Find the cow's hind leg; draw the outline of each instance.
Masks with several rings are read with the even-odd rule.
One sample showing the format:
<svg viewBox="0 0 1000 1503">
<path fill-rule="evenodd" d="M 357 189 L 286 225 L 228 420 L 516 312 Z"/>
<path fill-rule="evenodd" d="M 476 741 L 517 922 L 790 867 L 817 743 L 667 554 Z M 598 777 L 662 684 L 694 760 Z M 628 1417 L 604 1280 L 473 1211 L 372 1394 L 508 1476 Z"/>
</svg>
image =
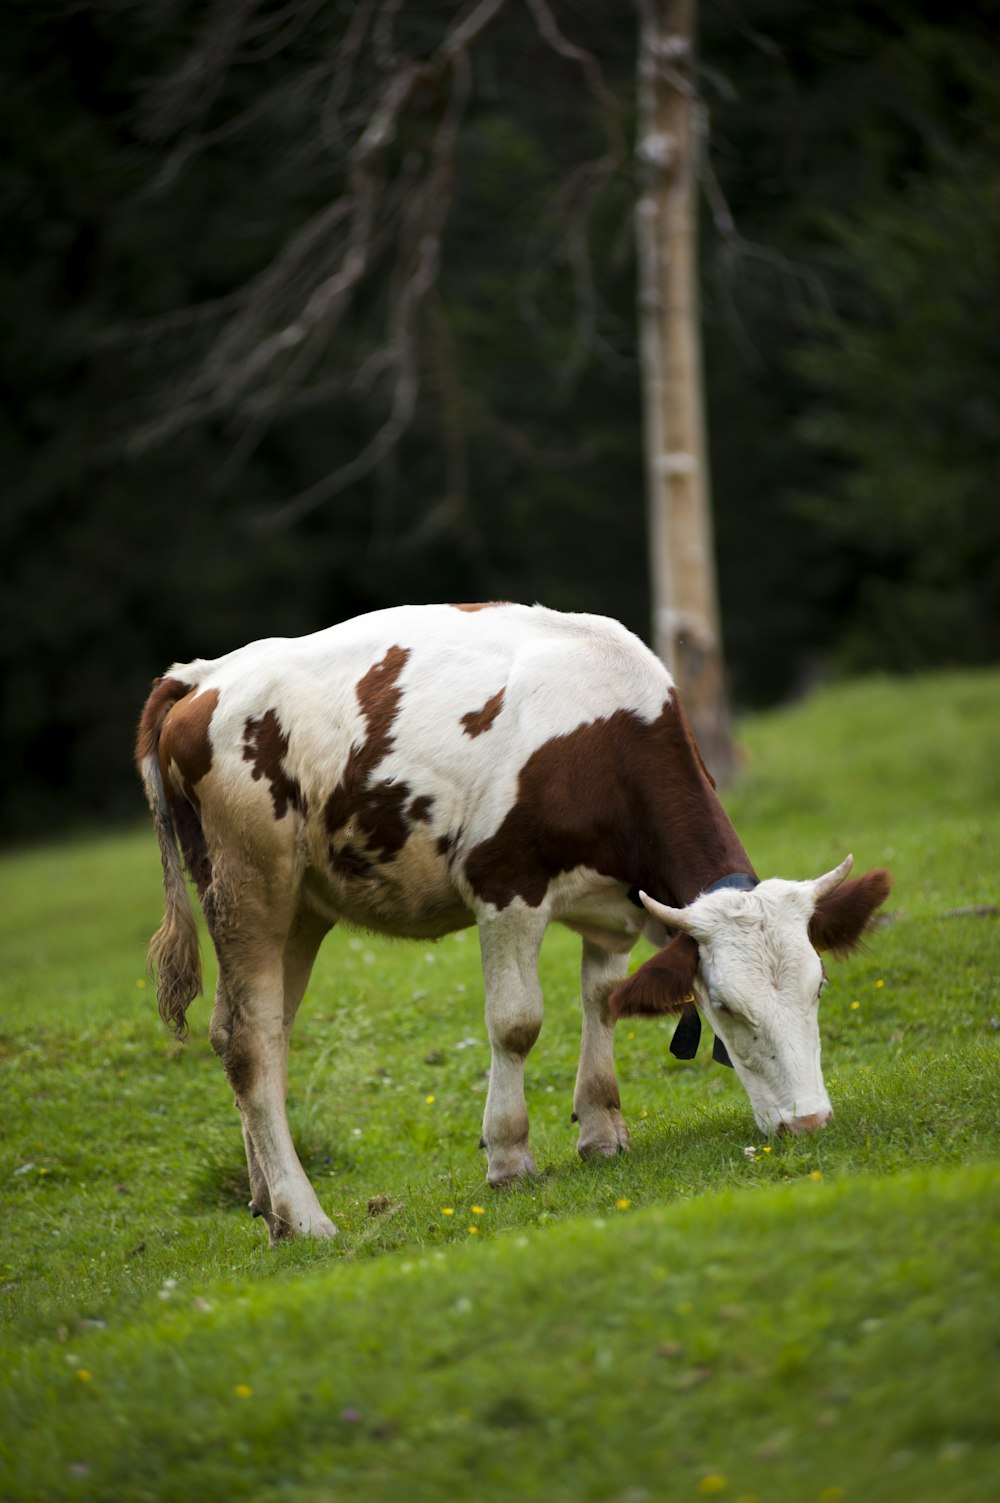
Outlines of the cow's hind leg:
<svg viewBox="0 0 1000 1503">
<path fill-rule="evenodd" d="M 284 992 L 283 1024 L 285 1081 L 287 1082 L 287 1065 L 292 1029 L 309 980 L 320 944 L 332 925 L 308 909 L 300 907 L 285 944 L 283 960 Z M 280 1223 L 273 1220 L 268 1222 L 273 1241 L 283 1234 Z M 336 1228 L 329 1222 L 327 1230 L 312 1229 L 314 1235 L 328 1236 L 335 1234 Z"/>
<path fill-rule="evenodd" d="M 296 1015 L 306 988 L 320 943 L 331 926 L 307 909 L 300 909 L 284 946 L 284 990 L 283 1005 L 284 1063 L 286 1074 L 289 1042 Z M 259 1162 L 245 1114 L 240 1112 L 250 1188 L 250 1207 L 254 1215 L 264 1217 L 273 1241 L 282 1236 L 282 1223 L 273 1215 L 268 1184 Z M 228 1000 L 220 973 L 211 1025 L 211 1039 L 216 1051 L 224 1060 L 232 1027 Z"/>
<path fill-rule="evenodd" d="M 574 1095 L 574 1119 L 579 1122 L 578 1152 L 584 1158 L 600 1155 L 611 1156 L 630 1147 L 629 1134 L 620 1110 L 620 1099 L 613 1054 L 614 1020 L 610 1017 L 607 1004 L 610 994 L 625 978 L 628 968 L 628 955 L 606 951 L 584 940 L 581 971 L 581 988 L 583 1015 L 581 1051 Z"/>
<path fill-rule="evenodd" d="M 323 1211 L 298 1158 L 287 1122 L 286 1105 L 288 1037 L 324 927 L 292 917 L 286 924 L 278 926 L 273 902 L 253 902 L 245 881 L 241 886 L 238 923 L 217 926 L 213 933 L 219 962 L 224 1011 L 213 1031 L 213 1044 L 220 1053 L 241 1112 L 254 1207 L 266 1218 L 272 1242 L 289 1235 L 333 1236 L 336 1229 Z"/>
<path fill-rule="evenodd" d="M 484 973 L 486 1022 L 491 1046 L 491 1067 L 481 1143 L 488 1155 L 487 1180 L 498 1187 L 539 1171 L 528 1147 L 528 1118 L 524 1092 L 524 1064 L 540 1030 L 544 1005 L 536 967 L 546 924 L 533 915 L 508 910 L 499 917 L 480 922 L 480 938 Z"/>
<path fill-rule="evenodd" d="M 270 1199 L 266 1181 L 258 1163 L 252 1141 L 248 1132 L 245 1119 L 241 1112 L 241 1122 L 248 1169 L 250 1193 L 250 1207 L 254 1215 L 268 1216 L 270 1212 Z M 210 1040 L 215 1051 L 224 1062 L 232 1029 L 230 1009 L 221 973 L 217 985 L 214 1005 L 210 1028 Z"/>
</svg>

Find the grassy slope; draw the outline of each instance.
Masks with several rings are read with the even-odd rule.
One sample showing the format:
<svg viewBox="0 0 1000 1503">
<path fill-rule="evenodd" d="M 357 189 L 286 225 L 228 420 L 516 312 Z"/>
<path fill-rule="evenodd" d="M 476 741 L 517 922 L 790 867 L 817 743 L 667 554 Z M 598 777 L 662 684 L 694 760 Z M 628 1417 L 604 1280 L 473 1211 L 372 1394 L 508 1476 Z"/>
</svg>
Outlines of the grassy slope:
<svg viewBox="0 0 1000 1503">
<path fill-rule="evenodd" d="M 809 1183 L 751 1199 L 737 1192 L 609 1221 L 589 1219 L 418 1259 L 389 1258 L 359 1267 L 337 1265 L 279 1285 L 215 1284 L 207 1298 L 179 1292 L 143 1320 L 112 1333 L 72 1338 L 60 1364 L 41 1352 L 25 1365 L 18 1383 L 19 1454 L 13 1482 L 27 1476 L 39 1496 L 323 1498 L 342 1488 L 364 1498 L 517 1497 L 578 1498 L 696 1496 L 707 1478 L 725 1479 L 731 1496 L 818 1498 L 829 1488 L 860 1499 L 988 1497 L 996 1395 L 982 1382 L 994 1359 L 999 1299 L 983 1262 L 983 1217 L 996 1206 L 995 1181 L 982 1169 L 833 1187 Z"/>
<path fill-rule="evenodd" d="M 504 1197 L 487 1193 L 475 1145 L 486 1067 L 475 938 L 461 935 L 428 948 L 333 936 L 317 968 L 293 1047 L 293 1124 L 308 1166 L 343 1234 L 335 1249 L 297 1246 L 271 1255 L 246 1212 L 238 1128 L 198 1010 L 193 1044 L 179 1052 L 159 1030 L 141 971 L 144 942 L 158 915 L 157 864 L 150 834 L 12 856 L 0 864 L 0 1039 L 5 1105 L 0 1161 L 7 1229 L 0 1270 L 10 1394 L 2 1432 L 14 1470 L 3 1497 L 169 1497 L 193 1489 L 254 1497 L 325 1498 L 338 1477 L 366 1497 L 439 1496 L 450 1490 L 571 1497 L 751 1495 L 778 1503 L 841 1488 L 864 1499 L 979 1498 L 998 1461 L 987 1445 L 997 1388 L 987 1349 L 991 1219 L 996 1220 L 998 946 L 996 918 L 949 913 L 998 902 L 998 674 L 853 685 L 743 727 L 749 770 L 728 804 L 760 871 L 811 876 L 853 848 L 861 865 L 890 864 L 897 878 L 893 918 L 866 954 L 839 968 L 824 1001 L 825 1060 L 837 1123 L 813 1141 L 756 1145 L 751 1113 L 731 1072 L 667 1057 L 668 1027 L 644 1021 L 619 1032 L 618 1064 L 636 1151 L 607 1165 L 579 1165 L 568 1119 L 577 1041 L 575 941 L 553 932 L 544 951 L 547 1024 L 529 1067 L 529 1106 L 541 1181 Z"/>
</svg>

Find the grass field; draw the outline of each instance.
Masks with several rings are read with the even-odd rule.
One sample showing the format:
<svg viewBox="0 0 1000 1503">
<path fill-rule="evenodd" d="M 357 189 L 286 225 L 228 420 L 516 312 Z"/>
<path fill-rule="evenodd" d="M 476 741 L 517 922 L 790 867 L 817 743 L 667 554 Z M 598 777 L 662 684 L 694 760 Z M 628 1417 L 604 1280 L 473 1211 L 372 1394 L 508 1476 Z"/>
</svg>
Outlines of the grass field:
<svg viewBox="0 0 1000 1503">
<path fill-rule="evenodd" d="M 341 1234 L 335 1243 L 267 1248 L 263 1225 L 250 1219 L 237 1114 L 207 1039 L 208 1004 L 192 1007 L 192 1041 L 178 1047 L 161 1027 L 143 970 L 145 943 L 160 917 L 159 863 L 150 829 L 13 854 L 0 860 L 2 1140 L 0 1499 L 502 1499 L 684 1500 L 716 1495 L 726 1503 L 979 1503 L 1000 1493 L 998 1034 L 1000 1003 L 1000 673 L 849 684 L 740 727 L 747 770 L 726 801 L 760 873 L 812 877 L 854 850 L 859 870 L 888 864 L 898 884 L 867 952 L 832 969 L 823 1004 L 824 1063 L 836 1121 L 811 1139 L 762 1141 L 733 1072 L 670 1058 L 668 1020 L 621 1024 L 616 1053 L 633 1154 L 597 1164 L 578 1162 L 570 1114 L 579 1027 L 577 941 L 553 930 L 542 953 L 547 1019 L 527 1071 L 538 1182 L 500 1194 L 487 1190 L 478 1139 L 488 1061 L 475 934 L 415 946 L 334 933 L 321 954 L 293 1042 L 290 1114 L 301 1156 Z"/>
</svg>

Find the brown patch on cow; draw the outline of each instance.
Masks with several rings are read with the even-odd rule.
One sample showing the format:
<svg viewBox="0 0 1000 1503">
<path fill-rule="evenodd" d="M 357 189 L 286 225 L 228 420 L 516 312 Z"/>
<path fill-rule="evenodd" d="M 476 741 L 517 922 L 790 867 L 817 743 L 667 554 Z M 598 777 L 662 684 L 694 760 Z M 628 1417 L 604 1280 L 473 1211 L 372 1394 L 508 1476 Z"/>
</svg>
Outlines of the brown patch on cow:
<svg viewBox="0 0 1000 1503">
<path fill-rule="evenodd" d="M 165 787 L 170 787 L 169 769 L 172 763 L 180 775 L 187 798 L 197 805 L 196 785 L 210 772 L 213 764 L 213 751 L 209 733 L 211 722 L 219 701 L 219 690 L 211 689 L 199 694 L 192 692 L 175 704 L 168 712 L 163 722 L 159 744 L 160 765 Z"/>
<path fill-rule="evenodd" d="M 844 882 L 821 900 L 810 919 L 808 937 L 817 950 L 830 951 L 839 958 L 847 957 L 860 946 L 863 936 L 876 920 L 877 910 L 888 897 L 892 887 L 892 877 L 886 869 L 875 869 L 861 877 Z"/>
<path fill-rule="evenodd" d="M 349 842 L 339 848 L 331 846 L 329 858 L 333 869 L 343 876 L 351 878 L 364 878 L 372 876 L 376 870 L 373 861 L 354 845 Z"/>
<path fill-rule="evenodd" d="M 471 738 L 475 738 L 489 730 L 499 714 L 504 701 L 505 687 L 501 687 L 499 691 L 486 701 L 481 709 L 464 714 L 460 719 L 460 723 Z"/>
<path fill-rule="evenodd" d="M 410 655 L 410 650 L 395 646 L 388 650 L 384 658 L 368 670 L 356 686 L 356 694 L 360 708 L 367 724 L 368 740 L 359 751 L 359 757 L 369 770 L 387 755 L 394 743 L 391 731 L 398 714 L 402 693 L 398 682 Z"/>
<path fill-rule="evenodd" d="M 359 876 L 370 875 L 372 863 L 392 861 L 407 842 L 411 828 L 404 809 L 412 793 L 409 783 L 388 778 L 373 784 L 372 775 L 394 746 L 393 729 L 403 696 L 398 682 L 410 654 L 408 649 L 395 646 L 360 679 L 355 692 L 366 724 L 366 740 L 352 747 L 341 779 L 324 806 L 324 821 L 331 838 L 329 850 L 331 865 L 346 875 Z M 342 849 L 334 844 L 334 836 L 350 823 L 351 836 Z"/>
<path fill-rule="evenodd" d="M 445 833 L 437 838 L 436 847 L 438 854 L 450 861 L 463 833 L 463 826 L 455 833 Z"/>
<path fill-rule="evenodd" d="M 411 821 L 429 823 L 431 818 L 431 812 L 434 802 L 434 797 L 427 795 L 422 795 L 414 799 L 407 812 Z"/>
<path fill-rule="evenodd" d="M 517 798 L 496 833 L 472 849 L 465 864 L 465 874 L 477 896 L 503 910 L 518 896 L 531 906 L 541 905 L 552 879 L 581 865 L 620 881 L 628 888 L 638 887 L 675 906 L 684 906 L 720 876 L 739 872 L 754 875 L 752 865 L 707 775 L 675 692 L 671 690 L 658 718 L 651 724 L 632 711 L 621 710 L 548 741 L 534 752 L 520 771 Z"/>
<path fill-rule="evenodd" d="M 214 875 L 200 818 L 200 805 L 196 788 L 213 766 L 213 751 L 209 733 L 211 722 L 219 701 L 219 690 L 211 689 L 197 695 L 192 691 L 173 705 L 162 719 L 158 751 L 161 776 L 185 866 L 200 895 L 203 899 Z M 181 785 L 180 790 L 170 775 L 171 766 L 176 769 Z"/>
<path fill-rule="evenodd" d="M 642 966 L 612 993 L 608 1005 L 611 1016 L 656 1016 L 670 1012 L 680 1012 L 690 1003 L 699 957 L 697 942 L 690 935 L 680 934 Z"/>
<path fill-rule="evenodd" d="M 186 869 L 197 890 L 200 898 L 204 899 L 213 879 L 213 868 L 198 811 L 190 802 L 182 798 L 171 799 L 171 808 L 175 829 Z"/>
<path fill-rule="evenodd" d="M 166 676 L 155 680 L 141 715 L 137 734 L 136 751 L 136 761 L 139 766 L 149 757 L 157 755 L 163 720 L 176 703 L 192 691 L 192 686 L 172 677 Z"/>
<path fill-rule="evenodd" d="M 243 759 L 253 763 L 252 776 L 255 781 L 266 778 L 269 784 L 276 819 L 282 819 L 290 807 L 297 810 L 305 817 L 308 811 L 307 802 L 298 782 L 287 774 L 284 765 L 289 746 L 288 739 L 282 732 L 276 710 L 270 709 L 261 717 L 247 719 L 244 730 L 243 745 Z"/>
<path fill-rule="evenodd" d="M 522 1022 L 509 1025 L 497 1036 L 496 1042 L 501 1049 L 518 1058 L 525 1058 L 537 1040 L 541 1026 L 540 1020 Z"/>
<path fill-rule="evenodd" d="M 502 607 L 511 603 L 506 601 L 490 601 L 492 602 L 470 603 L 450 603 L 452 608 L 465 612 L 473 613 L 484 610 Z"/>
<path fill-rule="evenodd" d="M 587 1112 L 593 1109 L 619 1111 L 621 1107 L 620 1094 L 617 1079 L 613 1076 L 597 1076 L 588 1079 L 579 1093 L 571 1120 L 578 1122 L 581 1112 Z"/>
<path fill-rule="evenodd" d="M 229 1082 L 234 1094 L 238 1100 L 248 1095 L 253 1087 L 257 1071 L 257 1060 L 251 1033 L 235 1020 L 221 1056 Z"/>
</svg>

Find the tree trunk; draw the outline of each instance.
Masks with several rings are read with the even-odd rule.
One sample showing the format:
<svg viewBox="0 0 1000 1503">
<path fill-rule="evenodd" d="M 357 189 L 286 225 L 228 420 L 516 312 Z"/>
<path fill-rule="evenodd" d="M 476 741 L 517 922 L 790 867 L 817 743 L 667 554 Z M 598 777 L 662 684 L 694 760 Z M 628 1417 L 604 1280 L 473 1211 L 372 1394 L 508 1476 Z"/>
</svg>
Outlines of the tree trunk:
<svg viewBox="0 0 1000 1503">
<path fill-rule="evenodd" d="M 727 700 L 716 587 L 703 405 L 697 276 L 698 97 L 693 65 L 695 0 L 640 0 L 637 155 L 644 180 L 635 211 L 639 273 L 638 302 L 650 540 L 654 648 L 673 674 L 703 756 L 719 782 L 732 776 L 735 762 Z"/>
</svg>

